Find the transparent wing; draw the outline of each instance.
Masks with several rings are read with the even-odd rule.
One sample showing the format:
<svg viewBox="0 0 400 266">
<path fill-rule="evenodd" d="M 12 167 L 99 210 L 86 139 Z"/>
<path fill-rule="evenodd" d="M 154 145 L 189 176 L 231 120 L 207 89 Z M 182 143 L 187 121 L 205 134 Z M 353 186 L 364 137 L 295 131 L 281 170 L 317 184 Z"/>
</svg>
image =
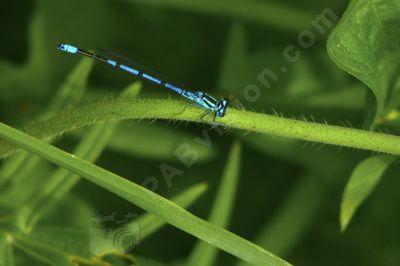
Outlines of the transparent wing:
<svg viewBox="0 0 400 266">
<path fill-rule="evenodd" d="M 110 59 L 127 66 L 133 67 L 141 72 L 149 75 L 162 81 L 173 85 L 183 89 L 187 89 L 184 85 L 177 83 L 171 80 L 164 77 L 164 76 L 157 72 L 147 68 L 124 55 L 119 52 L 108 49 L 100 48 L 96 48 L 95 51 L 98 54 L 108 59 Z"/>
</svg>

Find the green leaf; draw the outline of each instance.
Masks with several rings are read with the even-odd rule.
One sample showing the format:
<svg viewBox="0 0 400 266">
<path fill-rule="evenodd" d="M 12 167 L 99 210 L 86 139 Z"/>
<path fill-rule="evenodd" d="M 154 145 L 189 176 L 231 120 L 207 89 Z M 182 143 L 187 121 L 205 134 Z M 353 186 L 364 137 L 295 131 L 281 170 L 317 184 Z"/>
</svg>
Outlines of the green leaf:
<svg viewBox="0 0 400 266">
<path fill-rule="evenodd" d="M 221 249 L 235 256 L 255 265 L 291 265 L 285 261 L 254 244 L 226 230 L 211 224 L 191 214 L 182 208 L 149 190 L 142 187 L 95 165 L 63 151 L 43 141 L 37 139 L 4 124 L 0 122 L 0 136 L 20 147 L 25 149 L 70 171 L 85 178 L 136 205 L 143 209 L 156 215 L 168 223 Z"/>
<path fill-rule="evenodd" d="M 373 117 L 372 125 L 375 125 L 389 111 L 388 107 L 395 108 L 400 102 L 398 98 L 393 93 L 399 94 L 395 87 L 398 83 L 400 68 L 400 34 L 399 30 L 400 24 L 400 2 L 396 0 L 352 0 L 339 23 L 330 36 L 328 42 L 328 53 L 336 64 L 344 70 L 359 79 L 369 87 L 374 95 L 376 100 L 374 104 L 377 110 Z M 370 110 L 374 106 L 369 105 L 366 110 Z M 395 98 L 397 102 L 390 100 Z"/>
<path fill-rule="evenodd" d="M 344 231 L 347 227 L 357 210 L 370 194 L 377 185 L 384 174 L 388 167 L 394 163 L 397 157 L 384 155 L 376 155 L 366 159 L 357 165 L 353 171 L 344 191 L 343 197 L 341 202 L 340 219 L 341 230 Z"/>
<path fill-rule="evenodd" d="M 239 142 L 235 142 L 232 147 L 222 178 L 217 195 L 217 197 L 213 205 L 210 216 L 208 220 L 211 223 L 220 226 L 224 228 L 228 227 L 228 223 L 234 206 L 234 201 L 236 197 L 237 184 L 239 179 L 241 160 L 241 146 Z M 203 266 L 214 265 L 217 258 L 218 251 L 215 247 L 203 242 L 198 242 L 194 248 L 188 260 L 187 265 L 199 265 Z"/>
<path fill-rule="evenodd" d="M 13 255 L 13 251 L 12 244 L 11 236 L 7 234 L 3 235 L 3 232 L 1 232 L 0 235 L 0 266 L 15 266 Z"/>
</svg>

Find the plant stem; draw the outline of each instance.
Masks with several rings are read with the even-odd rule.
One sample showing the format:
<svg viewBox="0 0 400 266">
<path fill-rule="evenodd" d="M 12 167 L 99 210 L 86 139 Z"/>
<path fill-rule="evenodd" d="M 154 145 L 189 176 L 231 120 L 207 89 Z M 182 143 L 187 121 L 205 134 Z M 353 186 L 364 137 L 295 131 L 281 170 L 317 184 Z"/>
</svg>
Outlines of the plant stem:
<svg viewBox="0 0 400 266">
<path fill-rule="evenodd" d="M 303 140 L 325 144 L 329 144 L 384 153 L 395 155 L 400 155 L 400 137 L 398 136 L 370 131 L 344 127 L 330 125 L 280 117 L 250 112 L 241 112 L 234 110 L 231 115 L 236 116 L 231 119 L 237 122 L 231 123 L 225 123 L 229 126 L 246 130 L 278 136 Z"/>
<path fill-rule="evenodd" d="M 246 131 L 266 134 L 314 142 L 372 151 L 395 155 L 400 155 L 400 137 L 393 135 L 369 131 L 286 118 L 282 117 L 228 108 L 226 116 L 222 118 L 217 118 L 217 123 L 223 123 L 226 127 L 241 129 Z M 48 139 L 69 131 L 104 122 L 113 122 L 126 119 L 155 119 L 182 120 L 213 124 L 211 115 L 202 120 L 198 119 L 204 110 L 190 106 L 185 109 L 186 104 L 180 101 L 169 100 L 141 99 L 109 99 L 99 102 L 91 103 L 79 108 L 65 111 L 60 113 L 50 120 L 34 123 L 24 129 L 26 133 L 41 139 Z M 0 139 L 0 158 L 16 150 L 15 146 L 8 144 Z"/>
</svg>

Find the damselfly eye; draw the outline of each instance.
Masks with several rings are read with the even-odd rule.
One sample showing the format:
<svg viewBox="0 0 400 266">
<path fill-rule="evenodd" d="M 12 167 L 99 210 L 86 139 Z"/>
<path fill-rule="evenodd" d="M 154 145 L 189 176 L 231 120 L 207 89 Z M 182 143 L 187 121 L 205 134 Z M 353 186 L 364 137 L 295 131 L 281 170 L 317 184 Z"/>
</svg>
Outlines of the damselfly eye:
<svg viewBox="0 0 400 266">
<path fill-rule="evenodd" d="M 227 99 L 223 98 L 225 99 L 223 99 L 218 103 L 218 107 L 217 114 L 219 117 L 224 117 L 224 116 L 226 112 L 227 106 L 228 108 L 228 103 Z"/>
<path fill-rule="evenodd" d="M 57 49 L 62 50 L 66 49 L 65 48 L 64 46 L 66 46 L 62 43 L 60 43 L 57 45 Z"/>
</svg>

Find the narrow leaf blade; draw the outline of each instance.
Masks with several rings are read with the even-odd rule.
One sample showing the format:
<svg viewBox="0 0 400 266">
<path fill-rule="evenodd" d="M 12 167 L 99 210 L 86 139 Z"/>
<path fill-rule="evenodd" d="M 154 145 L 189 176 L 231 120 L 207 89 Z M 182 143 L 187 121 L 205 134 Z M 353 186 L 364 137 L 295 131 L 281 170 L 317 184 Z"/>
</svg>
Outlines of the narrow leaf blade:
<svg viewBox="0 0 400 266">
<path fill-rule="evenodd" d="M 347 184 L 344 193 L 341 204 L 340 219 L 341 230 L 344 231 L 347 227 L 355 213 L 360 206 L 366 199 L 377 185 L 387 169 L 396 159 L 397 157 L 385 155 L 377 155 L 368 158 L 361 162 L 357 166 L 353 171 Z"/>
</svg>

